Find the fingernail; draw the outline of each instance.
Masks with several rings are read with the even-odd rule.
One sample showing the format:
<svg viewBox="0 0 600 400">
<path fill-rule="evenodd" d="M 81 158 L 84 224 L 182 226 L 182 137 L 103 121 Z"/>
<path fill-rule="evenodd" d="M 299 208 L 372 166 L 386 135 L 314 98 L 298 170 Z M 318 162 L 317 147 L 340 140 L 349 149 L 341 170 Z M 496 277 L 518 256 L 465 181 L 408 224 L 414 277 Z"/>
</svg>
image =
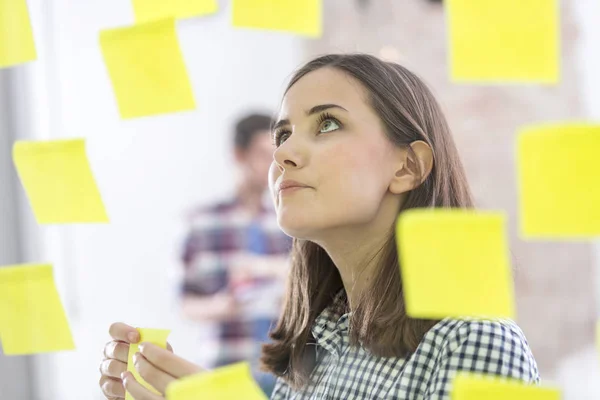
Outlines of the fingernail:
<svg viewBox="0 0 600 400">
<path fill-rule="evenodd" d="M 125 380 L 125 379 L 127 372 L 123 372 L 121 375 L 121 379 L 124 380 Z"/>
<path fill-rule="evenodd" d="M 138 346 L 138 348 L 140 353 L 143 354 L 144 354 L 144 352 L 146 345 L 147 344 L 143 343 Z"/>
<path fill-rule="evenodd" d="M 131 343 L 137 343 L 138 339 L 138 333 L 134 332 L 130 332 L 128 335 L 128 339 L 129 339 Z"/>
</svg>

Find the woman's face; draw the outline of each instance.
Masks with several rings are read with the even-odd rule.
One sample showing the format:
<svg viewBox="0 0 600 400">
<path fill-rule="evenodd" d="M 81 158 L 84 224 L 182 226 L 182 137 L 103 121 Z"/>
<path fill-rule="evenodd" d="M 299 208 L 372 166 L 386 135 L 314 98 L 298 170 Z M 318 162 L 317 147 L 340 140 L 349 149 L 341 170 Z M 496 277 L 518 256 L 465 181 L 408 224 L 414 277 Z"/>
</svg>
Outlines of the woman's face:
<svg viewBox="0 0 600 400">
<path fill-rule="evenodd" d="M 373 221 L 381 210 L 384 198 L 390 195 L 389 189 L 399 165 L 398 148 L 387 139 L 380 119 L 367 102 L 367 93 L 360 83 L 343 72 L 332 68 L 322 68 L 306 75 L 293 85 L 284 97 L 274 130 L 276 149 L 269 173 L 269 185 L 274 201 L 280 227 L 288 235 L 302 239 L 318 241 L 343 230 L 361 228 Z M 279 185 L 286 180 L 294 180 L 306 186 L 302 188 L 279 190 Z"/>
</svg>

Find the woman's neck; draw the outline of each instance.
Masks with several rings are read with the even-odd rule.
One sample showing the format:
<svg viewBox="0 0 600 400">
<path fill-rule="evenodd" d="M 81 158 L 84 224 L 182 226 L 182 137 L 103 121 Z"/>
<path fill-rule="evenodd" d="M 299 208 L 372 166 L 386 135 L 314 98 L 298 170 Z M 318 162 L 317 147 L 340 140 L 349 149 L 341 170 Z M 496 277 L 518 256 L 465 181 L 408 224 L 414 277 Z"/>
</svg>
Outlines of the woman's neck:
<svg viewBox="0 0 600 400">
<path fill-rule="evenodd" d="M 338 269 L 349 301 L 350 310 L 354 310 L 362 293 L 369 288 L 378 270 L 384 249 L 389 239 L 390 231 L 383 231 L 378 234 L 371 232 L 364 232 L 364 229 L 360 229 L 355 232 L 347 232 L 347 235 L 335 234 L 335 240 L 329 240 L 318 243 L 328 254 Z"/>
<path fill-rule="evenodd" d="M 373 280 L 378 272 L 390 238 L 394 233 L 396 221 L 404 196 L 393 195 L 388 193 L 384 198 L 379 206 L 375 216 L 369 222 L 350 226 L 345 226 L 323 232 L 317 240 L 312 240 L 322 247 L 328 254 L 338 269 L 347 295 L 351 312 L 355 310 L 361 295 L 370 288 Z"/>
</svg>

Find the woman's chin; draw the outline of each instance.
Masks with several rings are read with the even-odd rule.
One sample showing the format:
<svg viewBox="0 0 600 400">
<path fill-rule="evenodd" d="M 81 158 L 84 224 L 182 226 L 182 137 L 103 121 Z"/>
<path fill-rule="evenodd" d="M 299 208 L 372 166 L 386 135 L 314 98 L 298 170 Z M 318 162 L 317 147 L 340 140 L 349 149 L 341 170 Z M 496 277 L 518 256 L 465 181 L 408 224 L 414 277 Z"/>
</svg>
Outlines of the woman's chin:
<svg viewBox="0 0 600 400">
<path fill-rule="evenodd" d="M 311 234 L 314 230 L 313 226 L 308 226 L 304 221 L 300 221 L 298 218 L 294 219 L 283 218 L 279 218 L 278 223 L 280 228 L 285 234 L 294 238 L 305 240 L 310 240 Z"/>
<path fill-rule="evenodd" d="M 287 235 L 294 238 L 302 240 L 309 240 L 310 236 L 311 236 L 309 232 L 307 230 L 296 227 L 284 226 L 280 226 L 281 230 Z"/>
</svg>

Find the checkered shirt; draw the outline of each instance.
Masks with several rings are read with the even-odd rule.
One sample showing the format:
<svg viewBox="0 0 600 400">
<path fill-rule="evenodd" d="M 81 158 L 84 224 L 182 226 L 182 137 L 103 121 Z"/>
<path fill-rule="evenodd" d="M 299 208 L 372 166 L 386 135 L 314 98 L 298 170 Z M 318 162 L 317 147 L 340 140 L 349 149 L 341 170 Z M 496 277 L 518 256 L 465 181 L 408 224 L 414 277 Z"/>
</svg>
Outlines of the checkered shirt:
<svg viewBox="0 0 600 400">
<path fill-rule="evenodd" d="M 316 320 L 312 330 L 316 343 L 317 363 L 311 375 L 310 383 L 300 391 L 292 390 L 280 377 L 272 395 L 271 400 L 327 399 L 331 400 L 372 399 L 431 400 L 449 399 L 453 379 L 458 372 L 468 372 L 514 378 L 529 384 L 539 384 L 539 375 L 536 363 L 523 333 L 515 323 L 509 320 L 443 319 L 427 332 L 414 353 L 409 358 L 388 358 L 376 357 L 363 348 L 350 346 L 348 331 L 350 313 L 344 313 L 340 303 L 345 301 L 345 296 L 339 294 L 331 306 L 325 309 Z"/>
<path fill-rule="evenodd" d="M 263 200 L 258 216 L 251 216 L 243 208 L 239 198 L 235 198 L 196 210 L 190 216 L 191 226 L 184 243 L 182 255 L 184 270 L 180 284 L 180 294 L 206 297 L 226 292 L 237 297 L 247 310 L 242 318 L 231 318 L 225 322 L 213 324 L 218 333 L 214 340 L 202 342 L 216 351 L 216 357 L 210 364 L 215 367 L 245 360 L 257 360 L 260 354 L 261 341 L 266 340 L 269 328 L 277 320 L 283 283 L 269 279 L 255 279 L 246 283 L 242 288 L 233 286 L 230 278 L 233 266 L 239 266 L 251 261 L 250 256 L 288 255 L 292 244 L 292 239 L 284 234 L 278 226 L 271 199 L 267 197 Z M 287 264 L 282 264 L 281 268 L 287 268 Z"/>
</svg>

